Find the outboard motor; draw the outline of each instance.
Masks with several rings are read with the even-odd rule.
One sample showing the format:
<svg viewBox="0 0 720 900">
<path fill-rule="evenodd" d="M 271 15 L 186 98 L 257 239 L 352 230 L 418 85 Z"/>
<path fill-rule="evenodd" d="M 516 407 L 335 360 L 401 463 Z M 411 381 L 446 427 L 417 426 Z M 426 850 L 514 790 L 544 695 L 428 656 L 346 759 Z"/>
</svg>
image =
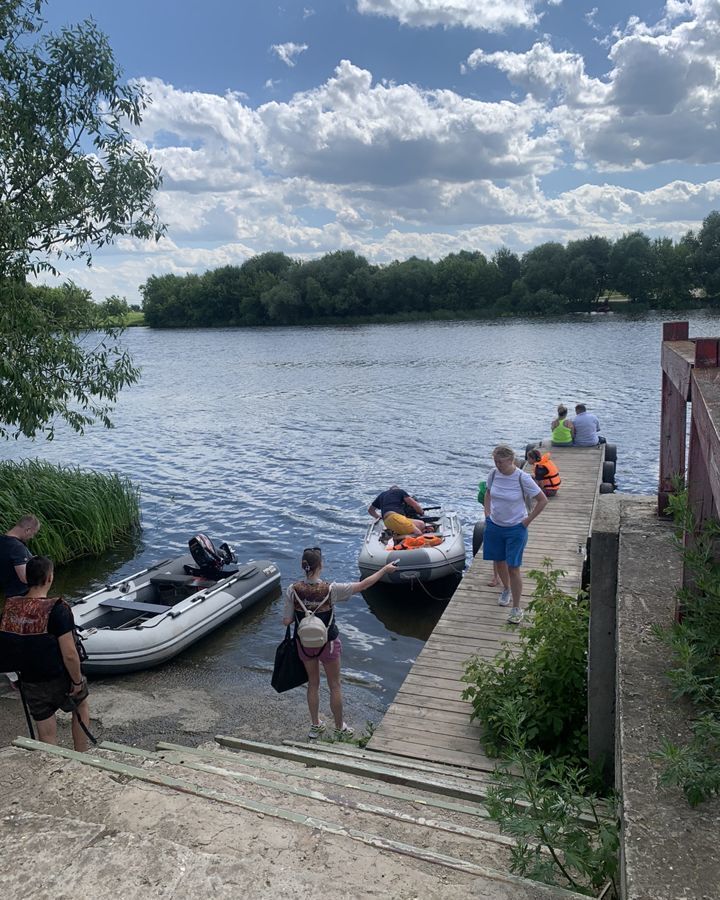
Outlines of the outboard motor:
<svg viewBox="0 0 720 900">
<path fill-rule="evenodd" d="M 199 533 L 190 539 L 188 543 L 189 549 L 197 568 L 188 565 L 184 565 L 185 574 L 204 577 L 211 580 L 218 580 L 235 573 L 238 569 L 228 569 L 224 567 L 237 561 L 236 555 L 228 544 L 223 542 L 217 550 L 209 537 L 203 533 Z"/>
</svg>

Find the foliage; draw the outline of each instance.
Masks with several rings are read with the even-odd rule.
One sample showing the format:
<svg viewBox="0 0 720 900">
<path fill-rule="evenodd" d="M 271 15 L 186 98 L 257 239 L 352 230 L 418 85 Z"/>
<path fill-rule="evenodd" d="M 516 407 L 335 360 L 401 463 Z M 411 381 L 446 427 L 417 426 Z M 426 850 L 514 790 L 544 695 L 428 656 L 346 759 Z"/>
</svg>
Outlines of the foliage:
<svg viewBox="0 0 720 900">
<path fill-rule="evenodd" d="M 685 567 L 691 577 L 691 586 L 680 589 L 678 597 L 682 614 L 681 621 L 658 632 L 673 651 L 673 664 L 668 674 L 677 697 L 686 696 L 695 706 L 697 718 L 692 725 L 689 740 L 682 747 L 666 739 L 656 757 L 664 761 L 663 782 L 681 786 L 689 802 L 693 806 L 714 796 L 720 796 L 720 566 L 716 557 L 717 542 L 720 537 L 720 523 L 711 519 L 698 530 L 686 491 L 679 491 L 670 497 L 670 507 L 675 520 L 677 543 L 682 553 Z M 685 534 L 692 534 L 692 541 L 685 543 Z"/>
<path fill-rule="evenodd" d="M 137 86 L 119 85 L 121 76 L 106 38 L 91 20 L 47 34 L 41 15 L 43 0 L 9 0 L 0 6 L 0 216 L 0 278 L 22 278 L 29 272 L 54 269 L 50 259 L 89 258 L 93 249 L 124 235 L 143 239 L 159 235 L 162 231 L 154 205 L 154 195 L 161 178 L 148 153 L 135 144 L 123 124 L 138 125 L 148 100 Z"/>
<path fill-rule="evenodd" d="M 720 294 L 720 212 L 707 217 L 700 235 L 688 234 L 676 243 L 664 237 L 652 241 L 640 231 L 627 234 L 615 241 L 592 235 L 566 244 L 546 242 L 519 256 L 503 247 L 489 259 L 478 251 L 463 250 L 436 261 L 414 258 L 375 266 L 352 251 L 337 251 L 316 259 L 299 261 L 280 253 L 263 253 L 238 266 L 227 266 L 202 274 L 151 276 L 141 288 L 147 324 L 156 327 L 288 325 L 492 317 L 514 315 L 546 316 L 593 310 L 607 293 L 631 298 L 626 311 L 640 311 L 656 305 L 675 308 L 698 302 L 698 296 Z"/>
<path fill-rule="evenodd" d="M 607 803 L 600 800 L 590 789 L 587 771 L 581 767 L 554 759 L 541 751 L 529 749 L 525 738 L 526 724 L 521 701 L 508 695 L 505 701 L 505 718 L 511 730 L 509 745 L 512 749 L 508 764 L 496 769 L 493 775 L 494 785 L 489 789 L 486 805 L 490 817 L 498 823 L 502 831 L 516 839 L 516 846 L 512 849 L 511 870 L 514 874 L 594 896 L 610 880 L 614 886 L 618 863 L 619 834 L 616 820 L 607 815 Z"/>
<path fill-rule="evenodd" d="M 334 730 L 328 730 L 321 735 L 318 742 L 319 744 L 326 743 L 340 743 L 349 744 L 364 749 L 371 739 L 376 729 L 375 723 L 367 719 L 363 733 L 358 736 L 353 735 L 343 734 L 336 736 Z"/>
<path fill-rule="evenodd" d="M 89 554 L 98 554 L 128 537 L 139 524 L 139 499 L 137 489 L 126 479 L 116 474 L 104 474 L 66 466 L 55 466 L 39 460 L 0 463 L 0 533 L 4 533 L 15 524 L 22 515 L 33 514 L 41 521 L 41 530 L 32 542 L 32 550 L 39 555 L 49 555 L 58 565 Z"/>
<path fill-rule="evenodd" d="M 0 437 L 53 435 L 55 420 L 63 420 L 79 433 L 96 419 L 109 427 L 108 413 L 120 389 L 139 377 L 126 354 L 118 348 L 112 314 L 89 303 L 89 295 L 69 285 L 60 293 L 51 288 L 30 289 L 24 279 L 41 271 L 54 271 L 62 260 L 82 258 L 89 262 L 93 250 L 124 236 L 142 239 L 159 236 L 162 232 L 153 200 L 161 178 L 148 153 L 138 148 L 124 126 L 139 124 L 147 99 L 137 87 L 119 84 L 121 75 L 106 38 L 91 21 L 50 34 L 41 16 L 43 0 L 6 0 L 0 9 Z M 81 340 L 93 328 L 102 332 Z"/>
<path fill-rule="evenodd" d="M 544 569 L 529 572 L 536 585 L 529 607 L 528 625 L 520 629 L 518 643 L 506 644 L 492 662 L 476 657 L 469 660 L 463 679 L 469 685 L 462 695 L 473 704 L 473 717 L 480 720 L 484 728 L 483 741 L 488 752 L 500 756 L 514 743 L 516 729 L 514 716 L 508 716 L 507 697 L 512 696 L 520 709 L 527 746 L 555 757 L 564 757 L 574 763 L 585 760 L 587 745 L 586 705 L 586 677 L 589 605 L 586 595 L 575 597 L 563 592 L 558 586 L 558 579 L 565 573 L 551 568 L 551 561 L 545 560 Z"/>
<path fill-rule="evenodd" d="M 88 292 L 69 284 L 61 288 L 33 288 L 8 282 L 0 284 L 0 438 L 23 436 L 34 437 L 41 432 L 52 439 L 58 419 L 79 433 L 96 420 L 110 428 L 110 407 L 121 388 L 136 381 L 139 375 L 128 354 L 116 341 L 120 330 L 106 309 L 92 303 Z"/>
</svg>

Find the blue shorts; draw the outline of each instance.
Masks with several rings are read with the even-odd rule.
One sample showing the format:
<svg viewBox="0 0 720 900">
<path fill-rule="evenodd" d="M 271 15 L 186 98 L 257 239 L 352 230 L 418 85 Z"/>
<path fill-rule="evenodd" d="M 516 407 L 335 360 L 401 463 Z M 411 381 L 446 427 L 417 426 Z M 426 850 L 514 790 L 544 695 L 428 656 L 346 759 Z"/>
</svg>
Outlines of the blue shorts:
<svg viewBox="0 0 720 900">
<path fill-rule="evenodd" d="M 489 517 L 486 521 L 483 539 L 483 559 L 499 562 L 506 562 L 508 566 L 515 568 L 522 566 L 523 552 L 528 540 L 528 530 L 522 523 L 512 526 L 498 526 Z"/>
</svg>

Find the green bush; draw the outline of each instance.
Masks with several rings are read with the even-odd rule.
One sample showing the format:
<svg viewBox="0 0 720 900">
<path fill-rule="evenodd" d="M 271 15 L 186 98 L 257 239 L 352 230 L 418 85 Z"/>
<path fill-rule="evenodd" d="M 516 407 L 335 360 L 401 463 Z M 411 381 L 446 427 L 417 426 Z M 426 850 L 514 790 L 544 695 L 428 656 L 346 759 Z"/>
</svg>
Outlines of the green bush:
<svg viewBox="0 0 720 900">
<path fill-rule="evenodd" d="M 473 704 L 473 718 L 480 720 L 484 728 L 483 742 L 488 752 L 500 756 L 512 745 L 515 725 L 506 701 L 510 697 L 517 701 L 525 740 L 529 748 L 540 750 L 555 758 L 563 757 L 584 765 L 587 752 L 586 678 L 589 607 L 587 597 L 582 594 L 577 597 L 566 594 L 558 586 L 558 579 L 565 573 L 551 568 L 551 561 L 545 559 L 544 570 L 528 573 L 537 583 L 529 607 L 528 624 L 520 630 L 518 643 L 506 644 L 492 662 L 475 657 L 468 661 L 463 680 L 469 684 L 462 695 Z"/>
<path fill-rule="evenodd" d="M 615 878 L 618 866 L 619 833 L 614 798 L 600 799 L 593 791 L 587 769 L 554 759 L 541 751 L 528 749 L 525 736 L 522 704 L 516 699 L 507 698 L 505 704 L 506 721 L 511 732 L 509 740 L 509 765 L 496 768 L 486 802 L 488 813 L 504 832 L 517 841 L 511 853 L 511 871 L 517 875 L 593 896 L 610 881 L 616 892 Z"/>
<path fill-rule="evenodd" d="M 129 480 L 116 474 L 104 474 L 68 466 L 55 466 L 39 460 L 27 460 L 20 462 L 0 462 L 0 533 L 7 532 L 23 514 L 33 514 L 41 521 L 41 530 L 32 542 L 32 550 L 39 555 L 47 555 L 59 564 L 87 555 L 100 553 L 129 537 L 140 524 L 139 493 Z"/>
<path fill-rule="evenodd" d="M 686 743 L 680 745 L 664 739 L 660 752 L 653 755 L 665 763 L 662 782 L 681 787 L 691 805 L 695 805 L 714 796 L 720 796 L 720 566 L 716 560 L 716 548 L 720 533 L 720 523 L 710 519 L 701 530 L 697 528 L 685 491 L 679 491 L 669 499 L 676 526 L 676 542 L 682 553 L 685 567 L 691 576 L 691 586 L 680 589 L 678 598 L 682 614 L 681 621 L 657 632 L 672 650 L 673 662 L 668 674 L 676 696 L 688 698 L 694 704 L 697 714 Z M 689 532 L 693 534 L 694 540 L 686 546 L 683 537 Z"/>
</svg>

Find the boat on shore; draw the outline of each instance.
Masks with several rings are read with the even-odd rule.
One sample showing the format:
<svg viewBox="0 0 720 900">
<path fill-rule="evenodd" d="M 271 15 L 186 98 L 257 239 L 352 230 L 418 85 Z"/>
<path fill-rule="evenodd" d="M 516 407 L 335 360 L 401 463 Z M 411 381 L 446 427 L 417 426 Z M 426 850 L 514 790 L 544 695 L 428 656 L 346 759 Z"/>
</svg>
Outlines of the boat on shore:
<svg viewBox="0 0 720 900">
<path fill-rule="evenodd" d="M 87 658 L 82 669 L 91 675 L 113 675 L 146 669 L 165 662 L 278 588 L 281 576 L 277 566 L 269 560 L 252 560 L 240 566 L 224 565 L 214 571 L 197 568 L 197 557 L 188 554 L 160 562 L 73 602 L 73 613 Z"/>
<path fill-rule="evenodd" d="M 415 580 L 423 582 L 432 581 L 452 575 L 459 577 L 465 568 L 466 552 L 460 521 L 456 513 L 441 510 L 437 516 L 424 516 L 423 520 L 433 525 L 435 529 L 423 538 L 405 540 L 400 547 L 386 529 L 381 519 L 376 520 L 368 526 L 359 555 L 358 563 L 361 574 L 365 577 L 377 571 L 389 562 L 397 560 L 399 565 L 396 570 L 383 576 L 381 582 L 396 584 L 407 584 Z"/>
</svg>

